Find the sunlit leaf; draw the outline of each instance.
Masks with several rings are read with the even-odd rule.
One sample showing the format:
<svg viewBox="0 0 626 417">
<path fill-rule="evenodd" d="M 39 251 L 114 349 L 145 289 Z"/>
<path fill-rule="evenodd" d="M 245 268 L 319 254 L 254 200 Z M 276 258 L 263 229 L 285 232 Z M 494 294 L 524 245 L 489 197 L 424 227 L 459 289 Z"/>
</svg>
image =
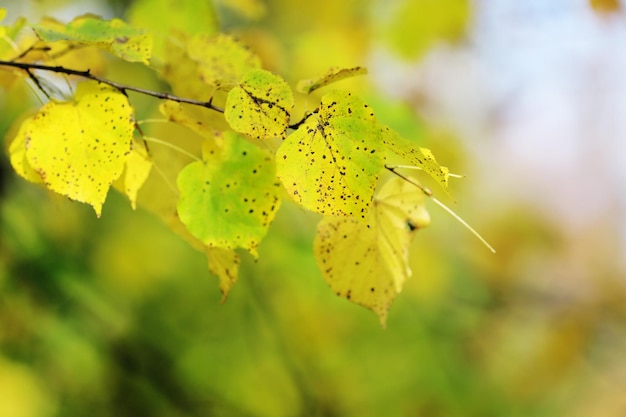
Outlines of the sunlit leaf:
<svg viewBox="0 0 626 417">
<path fill-rule="evenodd" d="M 18 18 L 12 25 L 6 26 L 0 26 L 0 59 L 5 60 L 10 60 L 14 58 L 18 55 L 18 51 L 14 48 L 19 48 L 19 44 L 18 35 L 27 22 L 24 18 Z M 24 76 L 24 72 L 14 68 L 0 67 L 0 87 L 7 88 L 16 80 Z M 6 16 L 6 9 L 0 9 L 3 10 Z"/>
<path fill-rule="evenodd" d="M 225 301 L 232 287 L 237 280 L 240 260 L 239 256 L 235 251 L 216 247 L 207 247 L 205 251 L 208 262 L 209 270 L 218 277 L 220 290 L 222 294 L 222 302 Z"/>
<path fill-rule="evenodd" d="M 150 157 L 147 153 L 145 148 L 142 144 L 134 143 L 133 148 L 126 158 L 126 166 L 124 176 L 124 192 L 130 200 L 132 208 L 136 210 L 136 204 L 137 194 L 147 179 L 152 168 L 152 162 Z"/>
<path fill-rule="evenodd" d="M 387 127 L 383 127 L 383 140 L 388 149 L 402 157 L 415 166 L 421 169 L 432 177 L 445 191 L 447 191 L 449 178 L 449 168 L 438 164 L 433 154 L 428 148 L 418 147 L 412 142 L 402 137 L 398 133 Z"/>
<path fill-rule="evenodd" d="M 25 123 L 24 132 L 25 137 L 26 157 L 33 170 L 39 174 L 48 188 L 72 199 L 92 205 L 99 216 L 109 188 L 112 182 L 122 174 L 127 154 L 130 150 L 134 127 L 133 110 L 125 95 L 110 87 L 92 82 L 79 83 L 73 102 L 49 102 L 31 119 Z"/>
<path fill-rule="evenodd" d="M 32 169 L 32 168 L 26 157 L 26 151 L 27 133 L 29 124 L 32 119 L 32 117 L 25 120 L 21 125 L 17 133 L 9 147 L 9 155 L 11 164 L 13 168 L 20 176 L 33 183 L 44 183 L 39 173 Z"/>
<path fill-rule="evenodd" d="M 165 44 L 165 48 L 161 57 L 160 76 L 170 84 L 174 94 L 188 98 L 203 101 L 207 101 L 214 96 L 215 87 L 208 86 L 199 76 L 199 64 L 189 56 L 185 43 L 178 42 L 173 40 Z"/>
<path fill-rule="evenodd" d="M 190 232 L 208 246 L 227 249 L 244 248 L 255 254 L 257 246 L 266 233 L 280 205 L 279 193 L 281 184 L 276 180 L 274 163 L 270 154 L 247 141 L 234 132 L 225 132 L 220 143 L 205 147 L 204 160 L 191 163 L 180 172 L 177 180 L 180 193 L 178 212 L 180 219 L 188 228 Z"/>
<path fill-rule="evenodd" d="M 66 41 L 81 45 L 95 45 L 110 52 L 118 57 L 131 62 L 141 62 L 148 65 L 151 54 L 152 46 L 152 39 L 151 35 L 142 30 L 130 26 L 120 19 L 105 20 L 93 15 L 86 15 L 75 18 L 72 22 L 65 25 L 50 19 L 44 21 L 40 24 L 32 26 L 41 40 L 48 42 Z"/>
<path fill-rule="evenodd" d="M 186 127 L 192 130 L 198 134 L 206 138 L 209 137 L 213 137 L 215 133 L 215 129 L 209 126 L 202 121 L 192 118 L 183 108 L 182 104 L 171 101 L 165 101 L 159 106 L 159 110 L 168 120 Z"/>
<path fill-rule="evenodd" d="M 200 78 L 207 84 L 215 88 L 230 89 L 239 83 L 245 74 L 250 70 L 260 68 L 261 64 L 259 57 L 257 56 L 241 43 L 230 36 L 222 34 L 211 36 L 202 34 L 194 36 L 189 42 L 188 47 L 188 53 L 191 58 L 198 63 L 198 67 Z"/>
<path fill-rule="evenodd" d="M 397 294 L 401 292 L 404 283 L 411 273 L 408 263 L 408 250 L 415 232 L 429 224 L 430 218 L 424 207 L 424 193 L 417 187 L 399 178 L 393 178 L 382 187 L 374 199 L 366 222 L 350 217 L 325 217 L 318 226 L 314 247 L 315 257 L 325 279 L 333 290 L 340 296 L 344 297 L 375 312 L 384 327 L 388 311 Z"/>
<path fill-rule="evenodd" d="M 367 74 L 367 68 L 356 66 L 358 67 L 344 68 L 331 68 L 323 75 L 317 78 L 312 79 L 302 80 L 297 84 L 296 90 L 299 92 L 309 94 L 318 89 L 339 81 L 356 76 Z"/>
<path fill-rule="evenodd" d="M 283 184 L 294 200 L 309 210 L 328 215 L 343 215 L 364 217 L 372 198 L 385 158 L 380 128 L 370 108 L 359 99 L 346 92 L 334 91 L 324 95 L 318 112 L 309 116 L 296 132 L 288 136 L 277 151 L 277 173 Z"/>
<path fill-rule="evenodd" d="M 232 89 L 228 95 L 224 115 L 227 121 L 234 130 L 256 138 L 268 138 L 282 136 L 287 128 L 291 112 L 294 105 L 294 98 L 290 87 L 282 78 L 262 69 L 248 71 L 241 81 L 240 85 Z"/>
</svg>

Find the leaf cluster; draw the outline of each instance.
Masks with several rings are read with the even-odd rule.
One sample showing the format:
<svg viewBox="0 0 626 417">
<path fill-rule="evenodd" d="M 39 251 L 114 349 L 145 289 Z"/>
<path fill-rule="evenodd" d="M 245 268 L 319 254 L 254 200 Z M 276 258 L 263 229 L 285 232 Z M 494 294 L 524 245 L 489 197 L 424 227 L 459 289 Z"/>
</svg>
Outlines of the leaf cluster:
<svg viewBox="0 0 626 417">
<path fill-rule="evenodd" d="M 225 298 L 237 278 L 241 249 L 255 255 L 284 199 L 321 215 L 314 246 L 316 260 L 325 279 L 336 293 L 375 312 L 384 326 L 389 307 L 411 273 L 408 263 L 408 249 L 416 231 L 430 224 L 423 200 L 432 193 L 413 178 L 401 174 L 387 162 L 389 154 L 405 159 L 409 167 L 422 170 L 447 190 L 449 169 L 438 164 L 430 149 L 420 148 L 378 120 L 369 105 L 349 91 L 328 88 L 340 80 L 367 73 L 363 67 L 332 68 L 317 77 L 300 81 L 295 90 L 279 75 L 262 68 L 261 58 L 238 40 L 210 26 L 186 31 L 173 21 L 169 31 L 153 31 L 147 21 L 141 28 L 118 19 L 108 20 L 86 14 L 65 24 L 48 18 L 34 25 L 22 20 L 0 28 L 0 85 L 7 87 L 17 82 L 29 82 L 45 103 L 16 127 L 8 148 L 11 164 L 18 175 L 68 198 L 91 205 L 99 217 L 111 186 L 126 194 L 133 208 L 137 205 L 151 209 L 194 246 L 206 254 L 210 270 L 219 277 L 221 290 Z M 171 86 L 171 92 L 163 93 L 125 85 L 100 77 L 98 68 L 81 69 L 80 54 L 87 49 L 150 68 Z M 138 120 L 130 91 L 160 99 L 158 125 L 176 126 L 176 136 L 165 129 L 146 129 L 146 125 L 156 120 Z M 296 94 L 307 95 L 325 88 L 318 106 L 302 115 L 294 114 Z M 399 174 L 382 182 L 387 172 Z M 64 91 L 55 86 L 66 83 Z"/>
</svg>

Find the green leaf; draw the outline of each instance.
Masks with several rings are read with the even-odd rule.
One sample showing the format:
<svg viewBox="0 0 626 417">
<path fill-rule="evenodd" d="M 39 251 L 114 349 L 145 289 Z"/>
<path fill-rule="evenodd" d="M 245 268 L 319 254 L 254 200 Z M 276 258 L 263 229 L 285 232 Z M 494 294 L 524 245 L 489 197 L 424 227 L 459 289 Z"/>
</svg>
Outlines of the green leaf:
<svg viewBox="0 0 626 417">
<path fill-rule="evenodd" d="M 29 164 L 40 176 L 49 189 L 75 200 L 91 204 L 99 217 L 110 185 L 122 174 L 127 155 L 130 151 L 134 127 L 134 119 L 133 110 L 124 94 L 108 86 L 92 82 L 79 83 L 76 94 L 73 102 L 49 102 L 33 118 L 26 121 L 24 125 L 26 156 Z"/>
<path fill-rule="evenodd" d="M 296 88 L 298 92 L 309 94 L 318 89 L 339 81 L 356 76 L 367 74 L 367 69 L 363 67 L 357 66 L 356 67 L 346 68 L 337 68 L 337 67 L 329 69 L 325 74 L 317 78 L 304 80 L 299 81 Z"/>
<path fill-rule="evenodd" d="M 233 132 L 225 132 L 222 138 L 218 137 L 217 146 L 210 144 L 204 147 L 204 161 L 197 161 L 186 166 L 180 173 L 177 180 L 180 193 L 178 208 L 179 217 L 193 235 L 209 246 L 227 249 L 244 248 L 254 254 L 260 241 L 265 235 L 280 205 L 280 184 L 276 179 L 273 159 L 268 152 L 259 148 Z"/>
<path fill-rule="evenodd" d="M 106 50 L 120 58 L 132 62 L 140 62 L 148 65 L 152 48 L 152 36 L 144 31 L 130 26 L 120 19 L 105 20 L 93 15 L 86 15 L 75 18 L 72 22 L 65 25 L 49 20 L 44 24 L 34 25 L 33 29 L 41 40 L 48 42 L 66 41 L 81 45 L 94 45 Z"/>
<path fill-rule="evenodd" d="M 392 178 L 381 189 L 373 201 L 372 208 L 367 217 L 366 222 L 350 217 L 326 217 L 319 223 L 314 244 L 314 254 L 324 278 L 336 294 L 376 312 L 384 328 L 388 311 L 397 294 L 401 292 L 404 283 L 411 274 L 408 262 L 408 252 L 411 241 L 416 231 L 430 224 L 430 218 L 424 207 L 424 193 L 417 187 L 399 178 Z"/>
<path fill-rule="evenodd" d="M 441 186 L 443 190 L 447 192 L 448 188 L 449 174 L 449 167 L 439 165 L 430 149 L 421 147 L 417 147 L 414 143 L 404 138 L 393 130 L 387 127 L 382 127 L 383 137 L 383 141 L 387 148 L 402 157 L 415 166 L 421 169 L 428 174 Z"/>
<path fill-rule="evenodd" d="M 226 103 L 224 115 L 227 121 L 234 130 L 259 139 L 283 136 L 288 126 L 291 112 L 294 105 L 294 98 L 290 87 L 282 78 L 262 69 L 255 69 L 246 73 L 239 86 L 234 88 L 229 92 Z"/>
<path fill-rule="evenodd" d="M 261 59 L 240 42 L 228 35 L 220 34 L 213 36 L 200 34 L 193 37 L 189 42 L 187 51 L 191 59 L 197 62 L 199 75 L 205 83 L 215 88 L 228 90 L 236 85 L 249 70 L 261 68 Z"/>
<path fill-rule="evenodd" d="M 277 173 L 284 186 L 295 201 L 310 210 L 327 215 L 359 216 L 365 217 L 375 189 L 380 171 L 383 169 L 385 157 L 381 137 L 381 130 L 369 106 L 347 92 L 333 91 L 322 97 L 322 102 L 318 112 L 313 114 L 292 134 L 283 142 L 277 152 Z"/>
</svg>

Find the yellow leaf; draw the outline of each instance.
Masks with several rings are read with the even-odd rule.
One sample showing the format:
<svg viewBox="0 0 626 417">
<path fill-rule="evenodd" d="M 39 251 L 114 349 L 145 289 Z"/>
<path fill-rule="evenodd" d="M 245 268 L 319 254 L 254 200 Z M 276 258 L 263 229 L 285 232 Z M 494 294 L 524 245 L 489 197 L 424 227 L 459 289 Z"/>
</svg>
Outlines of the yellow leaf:
<svg viewBox="0 0 626 417">
<path fill-rule="evenodd" d="M 164 115 L 168 120 L 186 127 L 205 138 L 213 138 L 215 135 L 216 129 L 210 126 L 202 120 L 196 119 L 190 116 L 185 110 L 181 103 L 170 101 L 166 101 L 160 104 L 159 109 L 160 113 Z"/>
<path fill-rule="evenodd" d="M 393 130 L 383 126 L 383 142 L 391 151 L 404 158 L 415 166 L 421 169 L 428 174 L 441 186 L 444 191 L 448 192 L 449 168 L 441 165 L 437 162 L 433 153 L 427 148 L 417 146 L 412 142 L 404 138 Z"/>
<path fill-rule="evenodd" d="M 132 150 L 126 160 L 126 166 L 124 178 L 124 191 L 131 203 L 132 208 L 136 210 L 136 204 L 137 194 L 139 190 L 143 185 L 149 176 L 152 166 L 152 161 L 142 144 L 135 143 Z"/>
<path fill-rule="evenodd" d="M 188 53 L 190 57 L 198 63 L 199 73 L 202 80 L 207 84 L 219 89 L 224 89 L 228 90 L 236 85 L 248 71 L 261 67 L 260 58 L 239 42 L 230 36 L 222 34 L 215 36 L 201 34 L 195 36 L 189 41 L 188 48 Z"/>
<path fill-rule="evenodd" d="M 365 222 L 349 217 L 325 217 L 318 226 L 314 247 L 315 257 L 325 279 L 333 290 L 339 295 L 376 313 L 384 328 L 388 311 L 397 294 L 401 292 L 404 283 L 411 273 L 408 263 L 408 251 L 412 238 L 417 230 L 430 224 L 430 218 L 424 207 L 424 193 L 413 185 L 399 178 L 392 178 L 381 189 L 373 201 L 372 207 Z"/>
<path fill-rule="evenodd" d="M 30 45 L 34 41 L 27 36 L 19 36 L 27 21 L 23 18 L 19 18 L 11 26 L 0 26 L 0 59 L 5 60 L 12 60 L 19 54 L 20 46 L 25 45 Z M 14 81 L 25 76 L 25 72 L 14 68 L 2 67 L 0 70 L 0 87 L 9 88 Z M 0 9 L 5 11 L 6 15 L 6 9 Z"/>
<path fill-rule="evenodd" d="M 235 251 L 216 247 L 210 247 L 206 246 L 205 251 L 208 260 L 209 270 L 218 277 L 220 290 L 222 294 L 222 302 L 224 302 L 229 294 L 230 290 L 237 280 L 240 258 Z"/>
<path fill-rule="evenodd" d="M 92 82 L 86 82 L 78 85 L 74 102 L 49 102 L 31 119 L 25 123 L 25 137 L 26 157 L 31 166 L 41 177 L 49 189 L 72 199 L 91 204 L 99 217 L 110 185 L 123 173 L 125 157 L 131 149 L 131 144 L 134 127 L 133 110 L 124 94 L 108 86 Z"/>
<path fill-rule="evenodd" d="M 17 134 L 14 138 L 9 147 L 9 155 L 11 164 L 14 170 L 21 176 L 27 180 L 34 183 L 43 183 L 41 176 L 34 170 L 32 168 L 26 157 L 26 133 L 28 125 L 32 118 L 32 117 L 23 121 L 19 129 Z"/>
<path fill-rule="evenodd" d="M 299 92 L 309 94 L 318 89 L 339 81 L 355 76 L 367 74 L 367 69 L 363 67 L 357 66 L 356 67 L 346 68 L 339 68 L 337 67 L 329 69 L 325 74 L 317 78 L 312 79 L 302 80 L 297 84 L 296 90 Z"/>
<path fill-rule="evenodd" d="M 205 0 L 135 0 L 130 3 L 127 15 L 131 24 L 150 30 L 154 37 L 154 43 L 153 56 L 158 60 L 163 59 L 169 52 L 171 45 L 170 40 L 177 41 L 189 36 L 199 33 L 214 33 L 218 31 L 219 27 L 217 16 L 213 2 Z"/>
</svg>

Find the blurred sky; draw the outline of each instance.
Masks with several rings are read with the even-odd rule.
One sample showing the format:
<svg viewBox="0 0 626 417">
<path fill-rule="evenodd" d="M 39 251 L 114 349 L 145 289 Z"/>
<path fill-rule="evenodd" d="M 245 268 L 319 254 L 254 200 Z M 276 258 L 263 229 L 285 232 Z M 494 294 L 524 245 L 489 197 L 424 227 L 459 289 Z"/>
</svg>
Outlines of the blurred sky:
<svg viewBox="0 0 626 417">
<path fill-rule="evenodd" d="M 394 95 L 423 103 L 422 110 L 432 121 L 455 128 L 481 168 L 471 180 L 496 196 L 529 202 L 538 212 L 570 234 L 572 239 L 583 239 L 596 222 L 602 222 L 608 233 L 603 244 L 614 247 L 612 254 L 620 264 L 622 276 L 626 270 L 626 247 L 626 76 L 626 17 L 623 11 L 603 16 L 592 10 L 587 0 L 475 0 L 474 21 L 468 38 L 461 46 L 436 48 L 417 64 L 401 62 L 381 49 L 374 52 L 370 66 L 379 84 Z M 485 201 L 487 213 L 490 202 Z"/>
</svg>

